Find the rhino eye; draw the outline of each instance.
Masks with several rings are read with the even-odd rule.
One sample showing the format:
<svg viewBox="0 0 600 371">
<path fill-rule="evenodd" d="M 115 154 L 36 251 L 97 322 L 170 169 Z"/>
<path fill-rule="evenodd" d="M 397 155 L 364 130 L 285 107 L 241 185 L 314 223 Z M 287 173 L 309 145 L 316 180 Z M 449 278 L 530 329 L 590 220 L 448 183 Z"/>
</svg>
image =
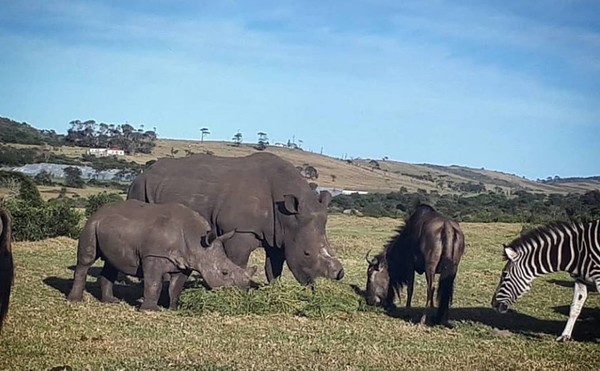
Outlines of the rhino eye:
<svg viewBox="0 0 600 371">
<path fill-rule="evenodd" d="M 305 251 L 303 252 L 305 256 L 310 256 L 310 252 L 309 251 Z"/>
<path fill-rule="evenodd" d="M 222 270 L 221 273 L 226 276 L 227 275 L 229 275 L 229 271 L 227 270 Z"/>
</svg>

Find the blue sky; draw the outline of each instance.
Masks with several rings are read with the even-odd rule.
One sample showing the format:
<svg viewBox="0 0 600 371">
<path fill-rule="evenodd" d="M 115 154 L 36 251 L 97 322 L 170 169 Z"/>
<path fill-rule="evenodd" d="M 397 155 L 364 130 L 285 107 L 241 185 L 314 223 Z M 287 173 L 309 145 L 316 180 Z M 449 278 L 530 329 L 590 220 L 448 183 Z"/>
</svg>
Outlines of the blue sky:
<svg viewBox="0 0 600 371">
<path fill-rule="evenodd" d="M 600 175 L 600 1 L 591 0 L 499 1 L 254 1 L 0 1 L 0 115 L 65 133 L 71 119 L 156 126 L 162 138 L 199 138 L 201 126 L 210 128 L 210 139 L 229 140 L 240 129 L 246 142 L 255 142 L 259 131 L 267 132 L 271 142 L 285 142 L 293 137 L 302 140 L 304 148 L 338 157 L 388 158 L 413 163 L 453 164 L 504 171 L 534 178 Z"/>
</svg>

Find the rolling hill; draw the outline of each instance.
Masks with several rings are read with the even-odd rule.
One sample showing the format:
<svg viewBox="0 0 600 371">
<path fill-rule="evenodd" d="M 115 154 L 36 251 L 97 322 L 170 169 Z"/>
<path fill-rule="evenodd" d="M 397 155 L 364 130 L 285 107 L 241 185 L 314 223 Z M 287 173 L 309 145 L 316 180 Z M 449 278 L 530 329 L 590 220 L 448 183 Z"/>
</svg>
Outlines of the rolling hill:
<svg viewBox="0 0 600 371">
<path fill-rule="evenodd" d="M 397 191 L 404 188 L 409 192 L 423 191 L 445 193 L 475 193 L 485 191 L 504 192 L 508 194 L 520 190 L 539 193 L 583 193 L 587 191 L 600 189 L 600 177 L 555 179 L 542 182 L 534 181 L 511 174 L 484 169 L 477 169 L 460 166 L 444 166 L 428 164 L 412 164 L 385 159 L 362 159 L 344 160 L 297 149 L 269 145 L 265 151 L 273 153 L 291 162 L 296 166 L 313 166 L 318 170 L 319 178 L 312 181 L 323 187 L 372 192 L 384 192 Z M 13 147 L 34 147 L 71 157 L 81 157 L 88 149 L 80 147 L 60 146 L 64 141 L 64 136 L 51 130 L 39 130 L 26 123 L 21 123 L 0 116 L 0 142 Z M 134 156 L 123 156 L 128 160 L 143 164 L 148 161 L 167 156 L 182 157 L 192 153 L 208 153 L 220 156 L 244 156 L 257 152 L 253 144 L 243 144 L 235 147 L 232 142 L 158 139 L 151 154 L 138 154 Z"/>
<path fill-rule="evenodd" d="M 427 164 L 412 164 L 389 160 L 343 160 L 306 151 L 273 146 L 269 146 L 265 151 L 273 153 L 289 161 L 297 166 L 311 165 L 319 171 L 319 178 L 313 181 L 321 186 L 373 192 L 384 192 L 397 191 L 404 187 L 410 192 L 421 189 L 443 193 L 454 192 L 462 192 L 457 188 L 462 185 L 484 185 L 486 190 L 510 192 L 524 190 L 529 192 L 565 194 L 571 192 L 581 193 L 600 188 L 600 177 L 581 178 L 573 182 L 565 181 L 546 183 L 533 181 L 514 175 L 490 170 L 469 168 L 460 166 L 443 166 Z M 251 144 L 243 144 L 237 147 L 230 142 L 206 141 L 202 142 L 185 140 L 159 139 L 153 153 L 149 155 L 126 156 L 127 159 L 142 163 L 154 159 L 171 155 L 172 150 L 177 152 L 173 157 L 182 157 L 186 155 L 186 150 L 195 153 L 211 153 L 218 156 L 245 156 L 258 151 Z M 85 152 L 85 149 L 79 149 L 63 147 L 65 151 Z"/>
</svg>

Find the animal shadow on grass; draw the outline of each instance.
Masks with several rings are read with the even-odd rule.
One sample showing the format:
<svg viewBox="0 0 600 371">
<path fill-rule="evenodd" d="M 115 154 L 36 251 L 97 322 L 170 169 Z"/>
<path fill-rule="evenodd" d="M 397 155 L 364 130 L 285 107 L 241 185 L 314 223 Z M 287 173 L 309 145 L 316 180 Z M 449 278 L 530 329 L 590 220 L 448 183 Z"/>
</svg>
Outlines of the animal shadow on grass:
<svg viewBox="0 0 600 371">
<path fill-rule="evenodd" d="M 507 331 L 533 338 L 539 338 L 542 333 L 558 337 L 562 332 L 568 318 L 570 306 L 559 306 L 552 309 L 556 312 L 565 315 L 564 319 L 554 320 L 541 319 L 512 310 L 505 314 L 501 314 L 490 307 L 450 307 L 449 318 L 451 322 L 475 322 L 501 330 Z M 574 327 L 572 336 L 575 341 L 587 341 L 592 342 L 600 340 L 600 308 L 583 308 L 577 322 Z M 418 307 L 407 309 L 402 306 L 389 308 L 385 310 L 386 315 L 413 323 L 419 323 L 423 314 L 427 313 L 427 325 L 436 325 L 431 321 L 435 316 L 437 308 L 429 309 Z M 356 293 L 364 297 L 364 291 L 355 285 L 350 285 Z"/>
<path fill-rule="evenodd" d="M 132 306 L 138 306 L 141 302 L 143 295 L 143 281 L 137 282 L 133 280 L 129 277 L 123 274 L 119 273 L 118 277 L 113 286 L 114 296 L 120 300 L 125 302 Z M 47 277 L 42 281 L 47 285 L 59 291 L 66 297 L 70 292 L 73 283 L 73 279 L 68 279 L 56 277 Z M 85 291 L 91 294 L 97 300 L 101 300 L 101 293 L 99 283 L 95 282 L 87 282 Z M 158 305 L 167 308 L 169 304 L 168 289 L 168 282 L 164 282 Z M 88 272 L 88 276 L 99 278 L 102 268 L 100 267 L 91 267 Z M 185 284 L 184 288 L 199 286 L 199 283 L 189 279 Z M 75 266 L 70 266 L 69 269 L 74 271 Z"/>
</svg>

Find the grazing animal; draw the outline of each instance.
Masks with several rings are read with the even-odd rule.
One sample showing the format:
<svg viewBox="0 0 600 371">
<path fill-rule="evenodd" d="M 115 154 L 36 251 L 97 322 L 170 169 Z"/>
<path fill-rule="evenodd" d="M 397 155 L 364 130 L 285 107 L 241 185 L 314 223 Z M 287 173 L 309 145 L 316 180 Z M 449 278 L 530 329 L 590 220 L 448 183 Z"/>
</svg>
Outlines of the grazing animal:
<svg viewBox="0 0 600 371">
<path fill-rule="evenodd" d="M 222 243 L 233 235 L 233 231 L 211 241 L 208 222 L 197 213 L 180 204 L 148 204 L 133 199 L 103 206 L 89 218 L 79 239 L 77 254 L 77 264 L 74 275 L 74 282 L 68 298 L 71 301 L 81 301 L 88 270 L 99 256 L 105 261 L 99 280 L 101 288 L 101 300 L 105 302 L 114 302 L 118 301 L 113 295 L 113 284 L 119 272 L 144 278 L 144 300 L 140 310 L 158 310 L 157 304 L 162 287 L 163 276 L 170 275 L 169 292 L 171 310 L 175 308 L 184 283 L 193 270 L 199 272 L 209 287 L 232 286 L 247 288 L 250 284 L 250 277 L 256 272 L 256 267 L 245 269 L 236 265 L 226 257 Z M 203 239 L 211 245 L 203 247 L 201 243 Z"/>
<path fill-rule="evenodd" d="M 11 233 L 12 226 L 11 217 L 8 211 L 0 208 L 0 217 L 1 221 L 0 226 L 0 331 L 2 330 L 3 324 L 9 309 L 10 298 L 14 275 L 14 268 L 11 245 L 12 238 Z"/>
<path fill-rule="evenodd" d="M 460 261 L 465 249 L 464 236 L 458 223 L 447 218 L 442 215 L 429 205 L 421 204 L 415 210 L 406 222 L 404 227 L 399 229 L 397 235 L 391 239 L 382 252 L 371 260 L 366 256 L 368 264 L 366 298 L 369 305 L 393 306 L 394 299 L 400 292 L 403 286 L 407 286 L 407 296 L 406 307 L 410 309 L 413 292 L 415 272 L 421 274 L 425 273 L 427 284 L 427 296 L 426 307 L 434 307 L 434 278 L 436 273 L 440 273 L 438 295 L 439 306 L 435 322 L 450 326 L 448 319 L 448 310 L 453 298 L 454 283 Z"/>
<path fill-rule="evenodd" d="M 177 159 L 165 158 L 159 160 L 134 180 L 129 189 L 127 198 L 152 203 L 176 202 L 186 205 L 206 218 L 215 230 L 236 230 L 235 236 L 224 242 L 225 251 L 231 260 L 242 267 L 247 265 L 251 252 L 260 246 L 266 250 L 265 273 L 269 282 L 281 275 L 285 261 L 298 282 L 306 284 L 321 276 L 338 280 L 343 278 L 344 273 L 343 266 L 332 250 L 326 235 L 327 206 L 331 199 L 330 192 L 322 192 L 318 197 L 311 189 L 307 182 L 292 164 L 270 153 L 257 153 L 249 156 L 237 158 L 199 154 Z"/>
<path fill-rule="evenodd" d="M 556 222 L 534 229 L 517 238 L 504 247 L 504 255 L 507 261 L 501 275 L 500 281 L 492 299 L 492 306 L 501 313 L 506 313 L 511 306 L 524 294 L 530 289 L 534 278 L 546 274 L 559 271 L 569 272 L 575 280 L 574 294 L 572 303 L 570 307 L 569 318 L 563 331 L 556 341 L 570 341 L 574 325 L 587 298 L 587 284 L 594 285 L 597 291 L 600 292 L 600 219 L 589 223 L 565 222 Z"/>
</svg>

